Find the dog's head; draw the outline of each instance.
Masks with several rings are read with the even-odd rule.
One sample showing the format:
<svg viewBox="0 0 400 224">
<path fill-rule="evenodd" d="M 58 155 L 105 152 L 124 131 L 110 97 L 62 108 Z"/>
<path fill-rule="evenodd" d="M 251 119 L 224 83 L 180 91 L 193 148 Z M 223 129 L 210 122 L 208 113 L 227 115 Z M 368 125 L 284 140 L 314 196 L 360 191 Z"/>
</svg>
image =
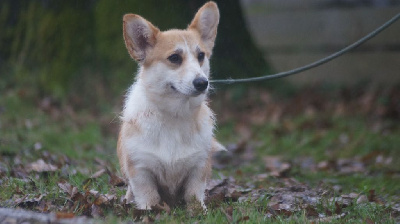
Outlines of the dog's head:
<svg viewBox="0 0 400 224">
<path fill-rule="evenodd" d="M 154 94 L 191 97 L 199 96 L 206 93 L 209 87 L 208 83 L 209 75 L 209 59 L 211 56 L 217 32 L 217 28 L 219 21 L 219 11 L 217 5 L 213 2 L 208 2 L 199 9 L 191 23 L 186 30 L 177 30 L 175 29 L 162 32 L 148 21 L 140 16 L 133 14 L 128 14 L 123 17 L 123 33 L 126 46 L 131 57 L 139 63 L 141 68 L 140 77 L 148 91 Z"/>
</svg>

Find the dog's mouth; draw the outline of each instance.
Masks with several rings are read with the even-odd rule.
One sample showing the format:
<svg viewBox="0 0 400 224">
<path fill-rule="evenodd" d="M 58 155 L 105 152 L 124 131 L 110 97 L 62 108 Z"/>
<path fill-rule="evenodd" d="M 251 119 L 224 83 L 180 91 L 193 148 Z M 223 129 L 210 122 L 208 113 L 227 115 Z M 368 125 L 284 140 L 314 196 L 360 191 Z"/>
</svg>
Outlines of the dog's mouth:
<svg viewBox="0 0 400 224">
<path fill-rule="evenodd" d="M 202 94 L 204 94 L 207 92 L 205 91 L 198 91 L 196 90 L 192 91 L 188 91 L 191 93 L 185 93 L 181 91 L 177 88 L 171 83 L 169 84 L 171 85 L 169 85 L 172 90 L 176 93 L 184 95 L 191 97 L 196 97 Z"/>
</svg>

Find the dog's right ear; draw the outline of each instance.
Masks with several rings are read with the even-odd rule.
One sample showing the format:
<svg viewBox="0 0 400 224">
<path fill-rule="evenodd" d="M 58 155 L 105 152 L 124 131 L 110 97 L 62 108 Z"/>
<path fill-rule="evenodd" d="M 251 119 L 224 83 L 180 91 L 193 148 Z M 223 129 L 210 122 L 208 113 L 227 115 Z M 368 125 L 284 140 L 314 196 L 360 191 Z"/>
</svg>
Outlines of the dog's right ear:
<svg viewBox="0 0 400 224">
<path fill-rule="evenodd" d="M 139 62 L 143 62 L 146 57 L 146 51 L 155 45 L 157 34 L 161 31 L 145 19 L 140 16 L 133 14 L 126 14 L 123 18 L 123 35 L 125 42 L 125 44 L 131 57 Z"/>
<path fill-rule="evenodd" d="M 202 41 L 206 44 L 207 50 L 211 53 L 214 46 L 215 39 L 217 34 L 217 29 L 219 22 L 220 16 L 217 4 L 211 1 L 202 6 L 198 11 L 195 16 L 188 28 L 195 30 L 200 34 Z"/>
</svg>

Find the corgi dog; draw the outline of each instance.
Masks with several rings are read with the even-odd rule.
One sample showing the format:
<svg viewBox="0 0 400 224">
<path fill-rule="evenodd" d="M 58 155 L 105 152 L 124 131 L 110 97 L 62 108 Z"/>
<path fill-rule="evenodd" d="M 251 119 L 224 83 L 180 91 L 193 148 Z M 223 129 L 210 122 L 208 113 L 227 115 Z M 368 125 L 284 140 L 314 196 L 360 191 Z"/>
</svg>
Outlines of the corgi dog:
<svg viewBox="0 0 400 224">
<path fill-rule="evenodd" d="M 165 202 L 171 206 L 187 204 L 192 200 L 198 201 L 206 209 L 204 202 L 205 196 L 206 183 L 211 174 L 211 163 L 212 153 L 224 149 L 222 145 L 216 141 L 213 134 L 215 123 L 215 119 L 212 110 L 208 107 L 207 96 L 209 85 L 210 66 L 209 62 L 216 37 L 219 20 L 219 11 L 217 5 L 213 2 L 208 2 L 199 9 L 191 23 L 186 30 L 180 30 L 174 29 L 162 32 L 150 22 L 138 15 L 128 14 L 123 17 L 123 35 L 127 50 L 132 58 L 138 62 L 139 70 L 135 81 L 128 91 L 121 118 L 122 122 L 118 141 L 117 150 L 121 171 L 128 182 L 128 189 L 125 197 L 128 202 L 134 202 L 138 209 L 149 209 L 158 203 Z"/>
</svg>

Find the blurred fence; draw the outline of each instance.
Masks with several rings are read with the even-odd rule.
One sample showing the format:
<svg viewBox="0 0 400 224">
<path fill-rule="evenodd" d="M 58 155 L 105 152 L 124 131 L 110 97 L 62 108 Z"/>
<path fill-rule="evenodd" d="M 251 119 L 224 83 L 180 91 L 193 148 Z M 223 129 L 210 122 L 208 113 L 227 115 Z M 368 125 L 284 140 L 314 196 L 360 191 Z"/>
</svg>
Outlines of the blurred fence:
<svg viewBox="0 0 400 224">
<path fill-rule="evenodd" d="M 319 59 L 353 42 L 376 28 L 395 15 L 400 12 L 400 1 L 358 1 L 354 0 L 330 1 L 311 0 L 303 1 L 290 0 L 284 1 L 272 0 L 268 1 L 254 0 L 242 0 L 245 17 L 253 37 L 264 53 L 265 57 L 277 71 L 286 71 Z M 289 78 L 292 82 L 302 84 L 317 82 L 332 82 L 342 84 L 350 84 L 365 81 L 371 81 L 385 83 L 400 82 L 400 22 L 397 22 L 373 39 L 350 53 L 320 67 Z"/>
</svg>

